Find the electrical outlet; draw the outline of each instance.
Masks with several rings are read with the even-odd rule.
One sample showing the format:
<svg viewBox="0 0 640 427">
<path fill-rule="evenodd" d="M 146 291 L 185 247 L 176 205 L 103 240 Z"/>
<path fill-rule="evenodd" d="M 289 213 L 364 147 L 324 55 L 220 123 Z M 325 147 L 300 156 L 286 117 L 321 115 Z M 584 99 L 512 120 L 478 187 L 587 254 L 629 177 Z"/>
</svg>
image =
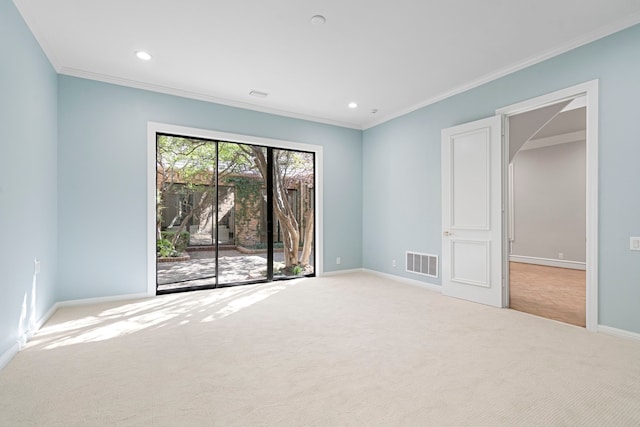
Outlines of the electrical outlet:
<svg viewBox="0 0 640 427">
<path fill-rule="evenodd" d="M 562 260 L 563 258 L 564 260 L 564 253 L 560 252 L 558 254 L 558 259 Z"/>
<path fill-rule="evenodd" d="M 393 267 L 395 268 L 397 264 L 396 265 L 396 261 L 394 258 L 392 261 L 392 267 Z"/>
<path fill-rule="evenodd" d="M 636 251 L 640 251 L 640 237 L 631 237 L 630 240 L 630 250 Z"/>
<path fill-rule="evenodd" d="M 341 264 L 341 257 L 337 257 L 336 260 L 336 264 L 339 265 Z"/>
</svg>

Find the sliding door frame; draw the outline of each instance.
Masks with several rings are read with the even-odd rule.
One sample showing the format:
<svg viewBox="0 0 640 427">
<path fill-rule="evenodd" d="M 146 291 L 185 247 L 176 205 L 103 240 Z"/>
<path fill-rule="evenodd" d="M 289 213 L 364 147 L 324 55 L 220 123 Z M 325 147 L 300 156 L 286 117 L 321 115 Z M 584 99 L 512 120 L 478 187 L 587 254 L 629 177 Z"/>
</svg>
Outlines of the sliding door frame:
<svg viewBox="0 0 640 427">
<path fill-rule="evenodd" d="M 322 238 L 323 234 L 322 196 L 323 192 L 323 159 L 321 146 L 302 143 L 208 130 L 154 122 L 148 122 L 147 129 L 147 280 L 147 295 L 156 295 L 157 282 L 156 275 L 156 174 L 156 139 L 158 134 L 168 134 L 219 141 L 262 146 L 268 149 L 282 149 L 314 153 L 315 186 L 314 191 L 315 224 L 314 229 L 314 271 L 316 276 L 321 276 L 323 272 L 323 242 Z"/>
</svg>

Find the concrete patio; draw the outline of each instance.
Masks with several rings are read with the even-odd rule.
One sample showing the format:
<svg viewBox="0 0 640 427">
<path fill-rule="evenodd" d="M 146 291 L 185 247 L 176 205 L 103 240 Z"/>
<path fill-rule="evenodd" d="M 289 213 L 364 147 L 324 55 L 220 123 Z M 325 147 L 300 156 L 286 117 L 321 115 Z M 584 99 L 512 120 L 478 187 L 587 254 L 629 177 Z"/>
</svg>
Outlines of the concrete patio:
<svg viewBox="0 0 640 427">
<path fill-rule="evenodd" d="M 215 284 L 215 251 L 193 251 L 188 253 L 191 259 L 185 261 L 157 263 L 157 276 L 158 290 L 166 290 L 177 289 L 185 287 L 208 286 Z M 265 279 L 267 270 L 267 253 L 245 254 L 235 250 L 220 250 L 219 255 L 219 284 L 239 283 L 244 282 Z M 274 252 L 274 272 L 284 267 L 284 254 L 280 252 Z"/>
</svg>

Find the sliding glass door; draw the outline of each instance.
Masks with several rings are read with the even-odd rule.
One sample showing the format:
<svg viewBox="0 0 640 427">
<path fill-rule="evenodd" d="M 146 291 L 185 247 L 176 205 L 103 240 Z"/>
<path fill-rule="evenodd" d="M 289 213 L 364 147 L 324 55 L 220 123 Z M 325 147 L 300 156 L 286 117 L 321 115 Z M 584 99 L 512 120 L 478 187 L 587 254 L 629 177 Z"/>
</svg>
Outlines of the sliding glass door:
<svg viewBox="0 0 640 427">
<path fill-rule="evenodd" d="M 274 255 L 273 267 L 275 279 L 314 274 L 314 258 L 315 254 L 314 245 L 314 226 L 315 214 L 314 199 L 315 173 L 313 153 L 279 149 L 272 149 L 272 168 L 273 172 L 272 201 L 274 219 L 273 224 L 273 242 L 272 246 Z"/>
<path fill-rule="evenodd" d="M 157 135 L 157 292 L 162 293 L 261 282 L 314 274 L 315 175 L 313 154 L 304 152 L 231 142 L 209 140 L 171 135 Z"/>
<path fill-rule="evenodd" d="M 217 183 L 214 172 L 217 164 L 216 145 L 214 141 L 170 135 L 157 135 L 156 166 L 157 211 L 156 230 L 157 264 L 157 291 L 169 291 L 189 287 L 204 287 L 216 284 L 216 248 L 213 244 L 213 208 L 217 192 Z"/>
<path fill-rule="evenodd" d="M 219 167 L 219 181 L 230 189 L 229 194 L 233 194 L 226 203 L 223 196 L 219 201 L 219 220 L 224 220 L 224 212 L 234 212 L 234 234 L 233 245 L 224 248 L 220 251 L 218 260 L 219 272 L 219 285 L 225 285 L 258 282 L 262 282 L 268 279 L 266 258 L 267 248 L 266 210 L 264 208 L 267 183 L 265 171 L 260 169 L 255 159 L 266 156 L 267 149 L 259 146 L 227 142 L 218 142 L 220 156 Z"/>
</svg>

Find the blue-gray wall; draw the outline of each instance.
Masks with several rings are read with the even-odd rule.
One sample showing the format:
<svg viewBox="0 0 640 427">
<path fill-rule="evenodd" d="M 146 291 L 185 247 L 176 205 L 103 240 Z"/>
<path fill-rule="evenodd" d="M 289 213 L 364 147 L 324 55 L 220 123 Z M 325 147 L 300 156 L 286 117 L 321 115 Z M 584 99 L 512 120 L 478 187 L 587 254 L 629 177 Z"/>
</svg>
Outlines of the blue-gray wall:
<svg viewBox="0 0 640 427">
<path fill-rule="evenodd" d="M 23 325 L 28 328 L 30 319 L 42 317 L 55 301 L 55 282 L 57 263 L 56 250 L 57 186 L 56 182 L 57 120 L 56 102 L 57 92 L 56 74 L 26 25 L 10 0 L 0 0 L 0 113 L 0 356 L 17 343 L 21 316 L 25 319 Z M 41 273 L 36 277 L 34 294 L 34 258 L 41 260 Z"/>
<path fill-rule="evenodd" d="M 366 268 L 436 284 L 441 281 L 405 273 L 402 262 L 405 250 L 441 254 L 440 132 L 443 128 L 494 115 L 495 109 L 594 79 L 600 79 L 599 156 L 599 324 L 640 333 L 640 252 L 629 252 L 629 236 L 640 235 L 640 200 L 637 189 L 640 182 L 640 169 L 637 165 L 640 154 L 640 123 L 637 104 L 640 97 L 640 25 L 631 28 L 401 117 L 365 131 L 363 137 L 363 264 Z M 392 268 L 391 259 L 398 259 L 398 267 Z"/>
<path fill-rule="evenodd" d="M 325 271 L 360 268 L 362 264 L 362 131 L 294 119 L 66 76 L 59 76 L 59 226 L 59 299 L 64 300 L 146 292 L 146 190 L 147 122 L 151 121 L 311 144 L 323 146 L 324 167 L 324 247 Z M 343 259 L 339 267 L 334 261 L 338 255 Z"/>
</svg>

